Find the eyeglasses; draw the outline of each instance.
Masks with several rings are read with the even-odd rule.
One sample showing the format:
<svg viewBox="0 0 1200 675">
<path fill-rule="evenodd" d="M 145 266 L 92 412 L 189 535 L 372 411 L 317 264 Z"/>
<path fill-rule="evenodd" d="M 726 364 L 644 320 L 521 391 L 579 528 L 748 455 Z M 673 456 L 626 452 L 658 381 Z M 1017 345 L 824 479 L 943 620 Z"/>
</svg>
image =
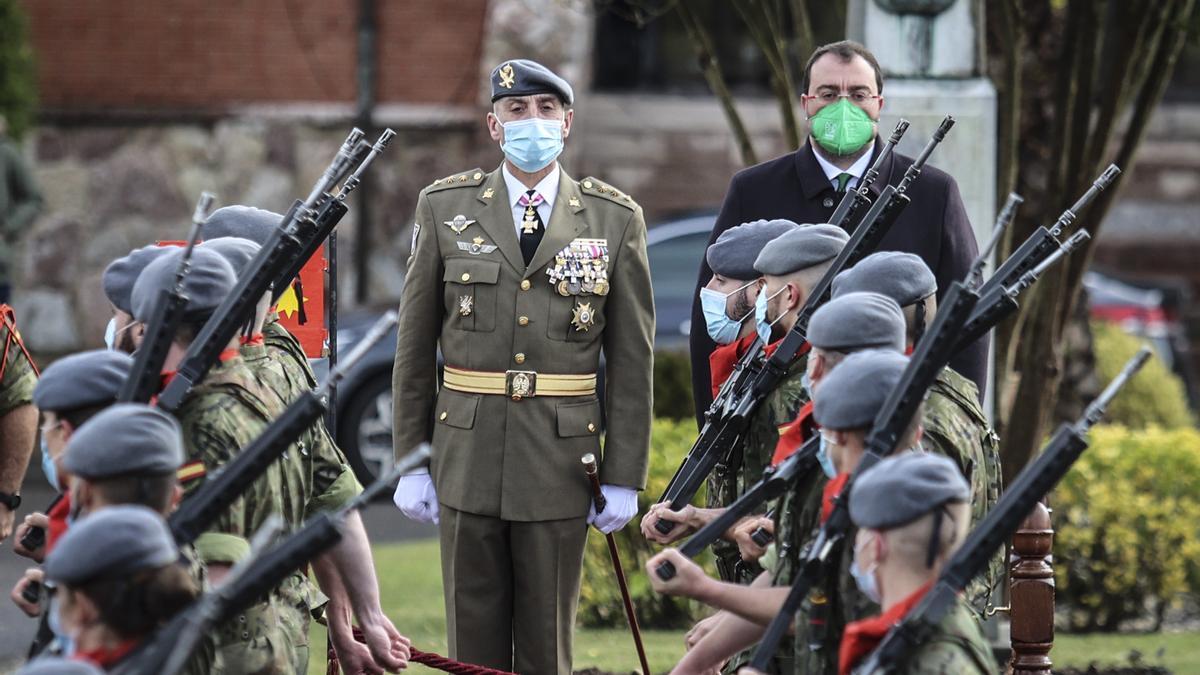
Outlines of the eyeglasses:
<svg viewBox="0 0 1200 675">
<path fill-rule="evenodd" d="M 853 104 L 862 105 L 874 100 L 882 99 L 880 95 L 871 94 L 866 91 L 858 90 L 845 94 L 837 93 L 830 90 L 825 90 L 818 93 L 812 97 L 823 103 L 830 104 L 843 97 L 848 98 Z"/>
</svg>

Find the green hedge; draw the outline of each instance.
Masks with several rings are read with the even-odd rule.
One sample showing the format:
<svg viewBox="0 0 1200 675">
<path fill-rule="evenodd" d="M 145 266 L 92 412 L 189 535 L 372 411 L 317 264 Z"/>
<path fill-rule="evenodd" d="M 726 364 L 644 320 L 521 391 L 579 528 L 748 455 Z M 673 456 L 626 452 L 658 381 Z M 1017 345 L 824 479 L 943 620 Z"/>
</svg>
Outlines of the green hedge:
<svg viewBox="0 0 1200 675">
<path fill-rule="evenodd" d="M 639 513 L 633 520 L 615 535 L 624 569 L 641 626 L 645 628 L 689 628 L 700 607 L 695 603 L 654 593 L 644 571 L 644 564 L 659 548 L 644 539 L 639 532 L 640 517 L 660 495 L 696 436 L 694 420 L 675 420 L 657 419 L 654 424 L 651 445 L 647 488 L 639 494 Z M 613 627 L 625 625 L 624 609 L 604 536 L 591 528 L 586 553 L 579 609 L 579 621 L 587 627 Z"/>
<path fill-rule="evenodd" d="M 1180 378 L 1170 371 L 1160 359 L 1152 357 L 1107 409 L 1105 418 L 1110 423 L 1138 429 L 1156 425 L 1168 429 L 1194 425 L 1194 419 L 1190 411 L 1184 386 Z M 1102 384 L 1107 384 L 1119 371 L 1145 341 L 1127 334 L 1114 324 L 1096 321 L 1092 323 L 1096 361 L 1096 373 Z"/>
<path fill-rule="evenodd" d="M 692 392 L 690 356 L 686 350 L 665 350 L 655 352 L 654 373 L 654 407 L 655 417 L 674 420 L 694 419 L 694 401 Z"/>
<path fill-rule="evenodd" d="M 1057 595 L 1071 630 L 1117 630 L 1124 621 L 1150 617 L 1161 623 L 1163 611 L 1188 595 L 1200 596 L 1200 433 L 1191 428 L 1134 430 L 1118 426 L 1101 426 L 1092 430 L 1090 447 L 1064 479 L 1051 499 L 1056 530 L 1054 549 Z"/>
</svg>

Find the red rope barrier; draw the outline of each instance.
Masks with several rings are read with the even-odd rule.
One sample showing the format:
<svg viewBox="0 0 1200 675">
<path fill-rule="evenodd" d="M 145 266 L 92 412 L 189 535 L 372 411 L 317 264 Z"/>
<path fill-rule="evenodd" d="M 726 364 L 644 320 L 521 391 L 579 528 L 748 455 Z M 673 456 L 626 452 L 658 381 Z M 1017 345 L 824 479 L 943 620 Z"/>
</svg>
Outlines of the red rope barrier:
<svg viewBox="0 0 1200 675">
<path fill-rule="evenodd" d="M 410 662 L 419 663 L 428 667 L 455 675 L 515 675 L 514 673 L 461 662 L 433 653 L 420 651 L 415 648 L 410 648 Z M 339 663 L 331 641 L 327 649 L 327 675 L 340 675 Z M 362 636 L 358 628 L 354 628 L 354 638 L 362 643 Z"/>
</svg>

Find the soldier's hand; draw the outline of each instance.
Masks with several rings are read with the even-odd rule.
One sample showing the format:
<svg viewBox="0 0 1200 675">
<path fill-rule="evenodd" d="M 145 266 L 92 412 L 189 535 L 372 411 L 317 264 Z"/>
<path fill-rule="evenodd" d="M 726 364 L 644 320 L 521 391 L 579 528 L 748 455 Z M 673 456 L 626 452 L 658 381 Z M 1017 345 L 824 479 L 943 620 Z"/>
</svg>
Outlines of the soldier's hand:
<svg viewBox="0 0 1200 675">
<path fill-rule="evenodd" d="M 42 570 L 36 568 L 26 569 L 26 571 L 24 575 L 13 588 L 10 595 L 13 601 L 24 613 L 30 617 L 36 617 L 40 616 L 42 609 L 40 603 L 33 603 L 24 597 L 24 593 L 31 584 L 41 584 L 44 580 L 44 576 Z"/>
<path fill-rule="evenodd" d="M 389 672 L 395 672 L 405 669 L 411 656 L 411 642 L 398 631 L 386 616 L 379 614 L 377 618 L 367 621 L 363 621 L 361 628 L 366 644 L 375 663 Z"/>
<path fill-rule="evenodd" d="M 691 505 L 687 505 L 678 511 L 672 511 L 668 503 L 659 503 L 651 506 L 647 513 L 640 522 L 640 530 L 645 538 L 660 544 L 667 545 L 683 538 L 695 531 L 690 522 L 694 517 L 696 509 Z M 659 532 L 655 526 L 659 518 L 675 524 L 671 531 L 666 534 Z"/>
<path fill-rule="evenodd" d="M 45 544 L 33 550 L 26 549 L 21 543 L 27 534 L 34 528 L 40 528 L 44 531 L 48 531 L 49 525 L 48 517 L 44 513 L 37 512 L 26 515 L 21 524 L 17 526 L 13 543 L 14 552 L 21 556 L 29 558 L 40 564 L 44 561 L 45 549 Z"/>
<path fill-rule="evenodd" d="M 393 502 L 402 513 L 408 518 L 418 522 L 429 523 L 438 523 L 439 517 L 439 506 L 435 488 L 428 470 L 418 473 L 405 475 L 400 478 L 393 496 Z"/>
<path fill-rule="evenodd" d="M 738 547 L 742 560 L 749 562 L 757 562 L 766 552 L 766 547 L 758 545 L 750 536 L 760 527 L 774 536 L 774 520 L 764 516 L 756 516 L 744 519 L 733 527 L 733 538 Z"/>
<path fill-rule="evenodd" d="M 15 519 L 15 513 L 5 505 L 0 505 L 0 543 L 12 533 L 13 526 Z"/>
<path fill-rule="evenodd" d="M 376 665 L 367 646 L 354 640 L 334 640 L 334 648 L 341 671 L 347 675 L 382 675 L 384 670 Z"/>
<path fill-rule="evenodd" d="M 721 620 L 723 614 L 719 612 L 697 622 L 687 633 L 684 638 L 686 650 L 690 650 L 714 629 Z"/>
<path fill-rule="evenodd" d="M 646 570 L 653 589 L 660 594 L 675 595 L 694 598 L 712 581 L 698 565 L 673 548 L 668 548 L 648 560 L 646 564 Z M 664 581 L 657 573 L 658 566 L 664 562 L 669 562 L 674 566 L 676 573 L 670 580 Z"/>
</svg>

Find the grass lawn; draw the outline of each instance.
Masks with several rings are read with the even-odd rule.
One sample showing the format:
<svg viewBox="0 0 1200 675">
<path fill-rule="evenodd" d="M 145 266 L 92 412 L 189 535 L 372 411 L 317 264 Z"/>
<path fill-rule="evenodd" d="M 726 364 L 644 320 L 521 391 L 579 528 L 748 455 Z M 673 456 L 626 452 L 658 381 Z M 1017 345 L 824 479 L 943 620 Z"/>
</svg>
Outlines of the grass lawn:
<svg viewBox="0 0 1200 675">
<path fill-rule="evenodd" d="M 384 610 L 397 626 L 422 651 L 446 654 L 440 567 L 436 539 L 409 543 L 377 546 L 374 550 L 376 567 L 380 582 Z M 1200 632 L 1141 635 L 1058 635 L 1051 657 L 1056 666 L 1085 666 L 1094 661 L 1101 664 L 1127 664 L 1130 650 L 1140 651 L 1146 664 L 1164 665 L 1179 674 L 1200 673 Z M 594 667 L 613 672 L 631 672 L 639 667 L 629 632 L 623 629 L 580 629 L 576 636 L 575 668 Z M 645 631 L 643 635 L 651 667 L 657 673 L 665 673 L 675 664 L 683 652 L 682 631 Z M 308 674 L 319 675 L 325 672 L 324 648 L 326 641 L 324 627 L 314 624 L 310 639 L 313 645 Z M 437 671 L 414 665 L 406 673 L 433 673 Z M 1155 655 L 1161 647 L 1165 651 L 1161 660 Z"/>
</svg>

